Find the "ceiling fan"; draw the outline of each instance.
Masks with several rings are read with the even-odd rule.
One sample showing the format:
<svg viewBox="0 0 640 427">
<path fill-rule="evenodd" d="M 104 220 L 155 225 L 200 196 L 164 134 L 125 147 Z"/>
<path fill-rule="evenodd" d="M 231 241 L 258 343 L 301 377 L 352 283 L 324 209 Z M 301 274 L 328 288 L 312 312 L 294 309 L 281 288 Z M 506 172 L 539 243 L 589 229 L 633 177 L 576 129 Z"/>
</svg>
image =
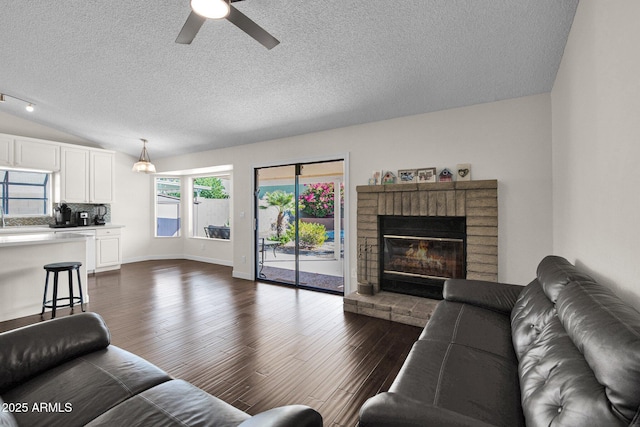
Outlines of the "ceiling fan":
<svg viewBox="0 0 640 427">
<path fill-rule="evenodd" d="M 221 19 L 225 18 L 249 35 L 268 49 L 271 49 L 280 43 L 280 42 L 265 30 L 229 3 L 242 1 L 244 0 L 191 0 L 191 5 L 192 11 L 188 17 L 175 42 L 182 44 L 190 44 L 204 23 L 208 19 Z"/>
</svg>

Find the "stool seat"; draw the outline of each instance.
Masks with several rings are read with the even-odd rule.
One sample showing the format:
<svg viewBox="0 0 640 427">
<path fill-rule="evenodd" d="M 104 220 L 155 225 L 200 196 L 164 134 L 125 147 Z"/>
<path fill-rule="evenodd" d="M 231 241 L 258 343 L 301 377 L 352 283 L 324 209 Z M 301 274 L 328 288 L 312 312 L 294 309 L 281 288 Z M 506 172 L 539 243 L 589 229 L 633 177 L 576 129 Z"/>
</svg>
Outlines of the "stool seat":
<svg viewBox="0 0 640 427">
<path fill-rule="evenodd" d="M 80 272 L 81 262 L 60 262 L 47 264 L 43 267 L 46 271 L 45 286 L 42 307 L 41 315 L 43 315 L 46 308 L 52 308 L 52 320 L 56 315 L 56 311 L 57 307 L 71 307 L 73 311 L 74 303 L 79 303 L 82 311 L 85 312 Z M 68 271 L 69 297 L 58 297 L 58 273 Z M 50 273 L 54 273 L 53 294 L 53 298 L 47 301 L 47 295 Z M 73 269 L 77 272 L 78 287 L 79 293 L 79 297 L 75 297 L 73 293 Z M 70 301 L 65 304 L 58 304 L 59 301 L 64 301 L 66 300 Z"/>
<path fill-rule="evenodd" d="M 80 267 L 83 264 L 80 262 L 61 262 L 57 263 L 53 263 L 44 265 L 43 269 L 48 270 L 53 272 L 58 271 L 67 271 L 75 269 Z"/>
</svg>

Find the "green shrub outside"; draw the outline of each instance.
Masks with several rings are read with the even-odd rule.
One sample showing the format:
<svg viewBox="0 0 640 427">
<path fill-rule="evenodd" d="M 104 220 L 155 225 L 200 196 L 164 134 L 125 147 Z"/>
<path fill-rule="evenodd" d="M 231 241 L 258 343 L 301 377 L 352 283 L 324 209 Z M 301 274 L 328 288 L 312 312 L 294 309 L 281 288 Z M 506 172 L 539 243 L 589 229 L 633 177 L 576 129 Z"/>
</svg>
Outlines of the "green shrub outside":
<svg viewBox="0 0 640 427">
<path fill-rule="evenodd" d="M 327 236 L 326 233 L 326 228 L 323 224 L 314 223 L 300 222 L 299 239 L 300 247 L 310 249 L 322 245 L 325 241 Z M 290 240 L 295 240 L 295 225 L 291 224 L 286 234 Z"/>
</svg>

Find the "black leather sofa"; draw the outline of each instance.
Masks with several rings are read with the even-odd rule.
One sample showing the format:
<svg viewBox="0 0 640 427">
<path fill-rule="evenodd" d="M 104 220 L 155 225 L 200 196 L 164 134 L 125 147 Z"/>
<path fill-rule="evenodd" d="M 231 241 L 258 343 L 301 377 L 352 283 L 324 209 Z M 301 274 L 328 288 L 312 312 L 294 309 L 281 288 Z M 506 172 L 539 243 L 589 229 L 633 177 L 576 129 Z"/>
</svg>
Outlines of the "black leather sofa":
<svg viewBox="0 0 640 427">
<path fill-rule="evenodd" d="M 300 405 L 280 407 L 251 416 L 184 381 L 171 378 L 168 374 L 138 356 L 110 344 L 110 334 L 102 318 L 94 313 L 83 313 L 44 322 L 0 334 L 0 427 L 27 426 L 119 426 L 181 426 L 304 427 L 322 427 L 322 417 L 313 409 Z"/>
<path fill-rule="evenodd" d="M 526 287 L 479 281 L 451 280 L 445 284 L 444 295 L 389 390 L 369 399 L 360 410 L 360 427 L 385 426 L 490 426 L 567 427 L 640 426 L 640 314 L 604 287 L 560 257 L 548 256 L 539 264 L 536 278 Z"/>
</svg>

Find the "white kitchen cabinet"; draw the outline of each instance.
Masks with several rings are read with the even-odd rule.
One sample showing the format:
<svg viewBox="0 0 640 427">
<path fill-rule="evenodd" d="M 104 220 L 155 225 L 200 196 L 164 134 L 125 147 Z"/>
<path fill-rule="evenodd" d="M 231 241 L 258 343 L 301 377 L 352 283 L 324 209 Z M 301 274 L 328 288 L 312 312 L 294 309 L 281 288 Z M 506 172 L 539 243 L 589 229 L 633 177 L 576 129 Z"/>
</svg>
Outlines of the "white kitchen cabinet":
<svg viewBox="0 0 640 427">
<path fill-rule="evenodd" d="M 14 148 L 13 138 L 7 137 L 0 134 L 0 165 L 5 166 L 13 166 L 13 146 Z"/>
<path fill-rule="evenodd" d="M 14 138 L 14 166 L 22 168 L 50 171 L 60 171 L 60 144 L 53 142 L 28 138 Z"/>
<path fill-rule="evenodd" d="M 68 203 L 85 203 L 89 202 L 89 178 L 90 158 L 89 149 L 68 147 L 64 146 L 61 151 L 60 195 L 60 201 Z"/>
<path fill-rule="evenodd" d="M 114 152 L 80 147 L 62 146 L 62 163 L 59 181 L 60 185 L 60 202 L 73 203 L 112 203 L 114 199 Z"/>
<path fill-rule="evenodd" d="M 119 228 L 110 228 L 106 229 L 96 229 L 96 272 L 108 271 L 109 270 L 119 269 L 122 261 L 121 248 L 121 233 Z"/>
<path fill-rule="evenodd" d="M 90 199 L 90 203 L 110 203 L 114 202 L 114 177 L 114 163 L 115 157 L 113 152 L 91 150 L 90 155 L 90 173 L 89 177 Z"/>
</svg>

